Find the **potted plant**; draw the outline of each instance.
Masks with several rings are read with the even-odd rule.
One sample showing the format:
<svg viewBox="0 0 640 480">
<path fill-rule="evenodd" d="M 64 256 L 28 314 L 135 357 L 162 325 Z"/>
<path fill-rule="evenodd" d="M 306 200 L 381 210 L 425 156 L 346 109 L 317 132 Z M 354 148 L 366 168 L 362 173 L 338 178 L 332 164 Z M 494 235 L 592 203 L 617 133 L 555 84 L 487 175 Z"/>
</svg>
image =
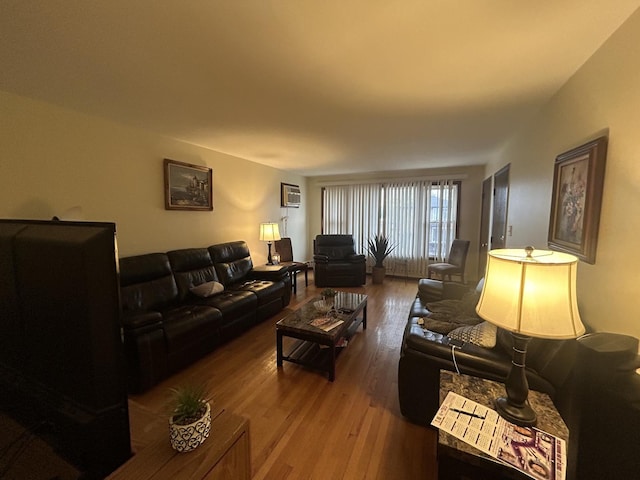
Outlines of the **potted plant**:
<svg viewBox="0 0 640 480">
<path fill-rule="evenodd" d="M 325 304 L 331 305 L 334 303 L 335 297 L 336 296 L 338 292 L 332 288 L 324 288 L 321 292 L 322 299 L 327 303 Z"/>
<path fill-rule="evenodd" d="M 204 387 L 200 386 L 185 386 L 171 389 L 173 397 L 173 406 L 172 413 L 169 419 L 171 446 L 179 452 L 187 452 L 193 450 L 203 443 L 209 435 L 211 424 L 211 409 L 209 401 L 205 397 Z"/>
<path fill-rule="evenodd" d="M 391 246 L 388 237 L 381 235 L 376 235 L 373 239 L 369 239 L 368 244 L 368 250 L 371 256 L 375 257 L 375 264 L 372 270 L 372 279 L 374 284 L 378 284 L 382 283 L 386 272 L 383 262 L 390 253 L 394 250 L 395 246 Z"/>
</svg>

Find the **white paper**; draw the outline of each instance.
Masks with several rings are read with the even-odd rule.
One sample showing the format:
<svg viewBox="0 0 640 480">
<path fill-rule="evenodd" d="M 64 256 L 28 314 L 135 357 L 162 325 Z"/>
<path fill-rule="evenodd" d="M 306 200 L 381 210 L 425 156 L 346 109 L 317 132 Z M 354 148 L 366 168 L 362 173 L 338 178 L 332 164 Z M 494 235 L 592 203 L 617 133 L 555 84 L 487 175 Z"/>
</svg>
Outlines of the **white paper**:
<svg viewBox="0 0 640 480">
<path fill-rule="evenodd" d="M 537 480 L 566 480 L 566 442 L 562 439 L 532 427 L 519 427 L 505 420 L 496 411 L 450 391 L 432 421 L 431 424 L 489 455 Z"/>
</svg>

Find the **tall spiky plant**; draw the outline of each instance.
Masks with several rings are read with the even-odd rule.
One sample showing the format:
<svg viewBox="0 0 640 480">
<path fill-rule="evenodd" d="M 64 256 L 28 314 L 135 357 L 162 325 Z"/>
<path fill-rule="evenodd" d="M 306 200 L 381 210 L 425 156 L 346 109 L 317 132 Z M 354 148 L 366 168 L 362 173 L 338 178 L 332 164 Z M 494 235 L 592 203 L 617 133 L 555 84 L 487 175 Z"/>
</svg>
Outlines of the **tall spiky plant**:
<svg viewBox="0 0 640 480">
<path fill-rule="evenodd" d="M 368 239 L 368 250 L 370 254 L 374 257 L 376 262 L 374 267 L 383 267 L 383 262 L 386 258 L 395 248 L 395 246 L 391 246 L 388 237 L 381 235 L 377 235 L 372 239 Z"/>
</svg>

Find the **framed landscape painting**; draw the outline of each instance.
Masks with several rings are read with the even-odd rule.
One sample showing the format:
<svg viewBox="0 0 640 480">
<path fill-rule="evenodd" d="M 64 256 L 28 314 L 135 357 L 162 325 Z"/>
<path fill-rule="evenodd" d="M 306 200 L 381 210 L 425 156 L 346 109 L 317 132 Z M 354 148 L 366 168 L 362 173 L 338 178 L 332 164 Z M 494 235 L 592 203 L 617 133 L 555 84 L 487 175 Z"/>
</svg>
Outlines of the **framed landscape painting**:
<svg viewBox="0 0 640 480">
<path fill-rule="evenodd" d="M 552 201 L 549 225 L 548 244 L 551 249 L 573 254 L 587 263 L 595 264 L 598 231 L 604 180 L 607 144 L 607 137 L 601 137 L 586 144 L 559 155 L 555 160 Z"/>
<path fill-rule="evenodd" d="M 213 191 L 212 187 L 213 179 L 213 174 L 211 168 L 165 159 L 164 164 L 165 206 L 166 210 L 205 210 L 209 211 L 213 210 Z"/>
</svg>

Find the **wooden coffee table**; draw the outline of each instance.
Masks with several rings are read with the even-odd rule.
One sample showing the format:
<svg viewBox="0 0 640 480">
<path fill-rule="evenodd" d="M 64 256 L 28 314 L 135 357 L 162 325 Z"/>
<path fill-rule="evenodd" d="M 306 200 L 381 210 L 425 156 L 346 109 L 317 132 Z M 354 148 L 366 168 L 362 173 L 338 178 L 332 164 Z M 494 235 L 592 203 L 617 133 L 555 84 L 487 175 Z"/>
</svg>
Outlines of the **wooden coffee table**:
<svg viewBox="0 0 640 480">
<path fill-rule="evenodd" d="M 313 304 L 321 298 L 314 298 L 300 308 L 276 323 L 277 349 L 277 366 L 282 367 L 284 361 L 295 363 L 323 371 L 328 373 L 330 381 L 334 381 L 336 358 L 342 347 L 353 335 L 361 323 L 366 330 L 367 312 L 367 296 L 362 294 L 343 292 L 338 292 L 334 300 L 338 319 L 344 322 L 327 332 L 322 329 L 311 324 L 313 320 L 326 315 L 317 310 Z M 296 339 L 286 355 L 283 351 L 283 340 L 284 336 Z"/>
</svg>

